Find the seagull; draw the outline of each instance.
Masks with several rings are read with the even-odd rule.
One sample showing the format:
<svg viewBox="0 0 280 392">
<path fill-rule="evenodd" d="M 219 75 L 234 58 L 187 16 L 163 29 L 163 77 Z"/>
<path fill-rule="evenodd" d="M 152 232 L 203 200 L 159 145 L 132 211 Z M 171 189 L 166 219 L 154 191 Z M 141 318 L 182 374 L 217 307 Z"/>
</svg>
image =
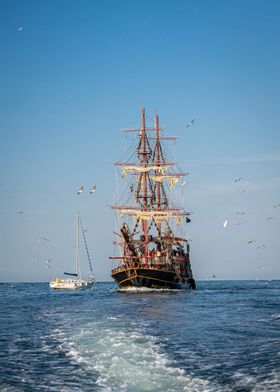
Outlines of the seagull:
<svg viewBox="0 0 280 392">
<path fill-rule="evenodd" d="M 19 211 L 16 213 L 21 214 L 25 213 L 23 212 L 25 211 Z"/>
<path fill-rule="evenodd" d="M 268 220 L 277 219 L 273 216 L 271 216 L 266 219 Z"/>
<path fill-rule="evenodd" d="M 44 237 L 41 237 L 42 240 L 49 242 L 50 240 Z"/>
<path fill-rule="evenodd" d="M 96 192 L 96 186 L 93 186 L 90 191 L 90 194 L 94 194 L 92 193 Z"/>
<path fill-rule="evenodd" d="M 81 194 L 83 191 L 84 187 L 82 185 L 80 189 L 77 193 L 77 195 Z"/>
<path fill-rule="evenodd" d="M 247 244 L 253 244 L 251 243 L 255 242 L 255 240 L 251 240 L 247 242 L 249 243 Z"/>
<path fill-rule="evenodd" d="M 22 32 L 23 31 L 23 27 L 22 26 L 17 29 L 18 32 Z"/>
<path fill-rule="evenodd" d="M 224 228 L 226 228 L 228 224 L 228 220 L 225 220 L 223 223 Z"/>
<path fill-rule="evenodd" d="M 186 125 L 187 128 L 192 126 L 194 124 L 195 120 L 194 118 L 192 121 L 191 121 L 187 124 Z"/>
<path fill-rule="evenodd" d="M 243 180 L 243 178 L 239 178 L 241 177 L 237 178 L 233 181 L 236 183 L 242 180 Z"/>
<path fill-rule="evenodd" d="M 273 208 L 275 208 L 280 207 L 280 203 L 278 203 L 274 205 Z"/>
<path fill-rule="evenodd" d="M 46 268 L 51 269 L 51 266 L 49 264 L 51 261 L 51 259 L 47 259 L 49 260 L 46 260 Z"/>
</svg>

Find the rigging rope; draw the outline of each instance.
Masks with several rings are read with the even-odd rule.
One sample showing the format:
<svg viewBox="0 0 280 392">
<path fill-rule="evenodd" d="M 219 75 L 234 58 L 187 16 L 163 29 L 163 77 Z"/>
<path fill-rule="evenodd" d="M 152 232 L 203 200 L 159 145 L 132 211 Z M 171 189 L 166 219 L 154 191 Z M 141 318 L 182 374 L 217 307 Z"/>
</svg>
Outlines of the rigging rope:
<svg viewBox="0 0 280 392">
<path fill-rule="evenodd" d="M 81 229 L 83 237 L 85 247 L 89 263 L 89 266 L 91 274 L 93 274 L 93 270 L 91 261 L 87 245 L 85 234 L 81 220 L 80 221 Z"/>
</svg>

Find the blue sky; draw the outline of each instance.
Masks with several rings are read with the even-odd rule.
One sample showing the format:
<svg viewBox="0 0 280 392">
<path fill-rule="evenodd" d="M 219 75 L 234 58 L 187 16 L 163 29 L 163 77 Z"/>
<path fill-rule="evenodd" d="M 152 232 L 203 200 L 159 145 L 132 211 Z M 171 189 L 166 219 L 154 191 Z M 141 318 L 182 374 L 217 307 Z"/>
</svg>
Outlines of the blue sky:
<svg viewBox="0 0 280 392">
<path fill-rule="evenodd" d="M 184 195 L 185 207 L 195 213 L 189 226 L 192 251 L 192 266 L 196 279 L 209 279 L 214 272 L 219 279 L 235 279 L 280 278 L 279 251 L 280 208 L 272 208 L 280 199 L 280 139 L 278 113 L 280 90 L 279 70 L 280 66 L 280 3 L 276 1 L 163 0 L 145 1 L 30 1 L 0 0 L 0 130 L 1 134 L 0 153 L 1 191 L 0 220 L 0 279 L 6 281 L 48 280 L 50 275 L 68 268 L 74 257 L 75 212 L 80 208 L 84 225 L 89 228 L 88 239 L 98 280 L 109 280 L 111 265 L 107 257 L 113 253 L 113 215 L 108 205 L 114 204 L 115 170 L 111 164 L 124 154 L 125 138 L 119 129 L 140 124 L 140 106 L 145 105 L 149 122 L 158 110 L 161 123 L 170 129 L 170 133 L 179 137 L 176 147 L 176 158 L 181 168 L 191 173 Z M 83 185 L 87 190 L 96 183 L 98 190 L 92 198 L 86 191 L 78 200 L 75 192 Z M 194 127 L 186 129 L 185 123 L 196 118 Z M 52 270 L 47 270 L 44 260 L 52 259 Z M 233 183 L 236 177 L 245 178 L 239 184 Z M 247 213 L 240 218 L 236 213 L 239 209 Z M 222 224 L 226 218 L 230 225 L 225 229 Z M 42 242 L 41 236 L 51 240 Z M 256 249 L 264 243 L 265 249 Z"/>
</svg>

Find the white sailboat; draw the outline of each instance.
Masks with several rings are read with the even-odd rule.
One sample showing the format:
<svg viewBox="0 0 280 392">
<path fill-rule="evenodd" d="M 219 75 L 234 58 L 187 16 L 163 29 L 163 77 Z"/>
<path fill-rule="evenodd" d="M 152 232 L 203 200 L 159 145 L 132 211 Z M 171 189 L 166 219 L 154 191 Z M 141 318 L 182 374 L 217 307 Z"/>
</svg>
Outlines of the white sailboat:
<svg viewBox="0 0 280 392">
<path fill-rule="evenodd" d="M 50 282 L 49 286 L 53 289 L 61 289 L 63 290 L 68 289 L 72 290 L 79 289 L 86 289 L 93 288 L 95 284 L 95 280 L 93 274 L 92 264 L 90 258 L 85 235 L 85 231 L 81 223 L 80 214 L 78 210 L 77 219 L 76 247 L 75 271 L 74 273 L 64 272 L 64 274 L 68 278 L 61 278 L 57 277 L 55 280 Z M 83 238 L 86 251 L 88 259 L 90 271 L 90 275 L 88 280 L 81 279 L 80 258 L 80 231 L 81 231 Z"/>
</svg>

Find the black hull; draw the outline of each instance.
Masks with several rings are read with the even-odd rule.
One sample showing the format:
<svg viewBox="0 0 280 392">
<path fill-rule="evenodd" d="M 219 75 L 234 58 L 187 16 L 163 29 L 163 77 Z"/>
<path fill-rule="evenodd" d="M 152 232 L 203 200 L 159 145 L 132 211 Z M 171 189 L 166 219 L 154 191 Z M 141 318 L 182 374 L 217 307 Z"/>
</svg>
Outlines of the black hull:
<svg viewBox="0 0 280 392">
<path fill-rule="evenodd" d="M 121 288 L 127 288 L 131 287 L 138 288 L 165 289 L 195 289 L 196 287 L 195 282 L 193 278 L 178 278 L 175 272 L 166 270 L 155 269 L 142 267 L 138 267 L 134 268 L 119 268 L 112 271 L 112 277 Z"/>
</svg>

